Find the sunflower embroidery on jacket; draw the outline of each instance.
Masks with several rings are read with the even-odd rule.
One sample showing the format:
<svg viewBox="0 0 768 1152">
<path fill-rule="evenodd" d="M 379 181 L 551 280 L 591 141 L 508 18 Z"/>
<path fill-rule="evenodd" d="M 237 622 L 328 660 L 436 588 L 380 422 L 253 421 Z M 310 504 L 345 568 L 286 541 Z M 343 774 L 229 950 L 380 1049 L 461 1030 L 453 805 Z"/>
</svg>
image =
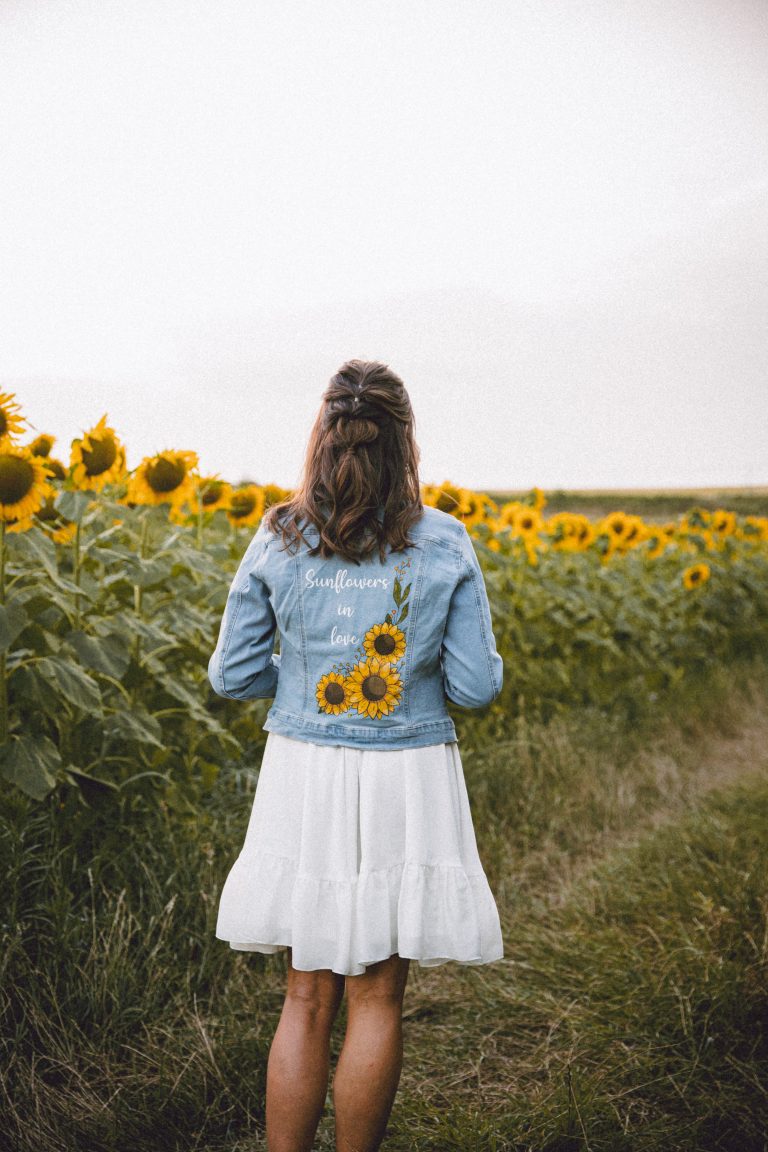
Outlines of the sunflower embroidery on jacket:
<svg viewBox="0 0 768 1152">
<path fill-rule="evenodd" d="M 412 583 L 404 584 L 405 572 L 411 565 L 411 558 L 396 566 L 393 590 L 394 608 L 387 613 L 383 621 L 373 623 L 364 636 L 362 646 L 357 649 L 351 661 L 333 665 L 331 669 L 321 677 L 316 686 L 318 711 L 331 715 L 360 714 L 376 720 L 391 713 L 400 703 L 404 684 L 397 665 L 405 654 L 407 647 L 406 633 L 401 626 L 408 615 L 408 598 Z"/>
</svg>

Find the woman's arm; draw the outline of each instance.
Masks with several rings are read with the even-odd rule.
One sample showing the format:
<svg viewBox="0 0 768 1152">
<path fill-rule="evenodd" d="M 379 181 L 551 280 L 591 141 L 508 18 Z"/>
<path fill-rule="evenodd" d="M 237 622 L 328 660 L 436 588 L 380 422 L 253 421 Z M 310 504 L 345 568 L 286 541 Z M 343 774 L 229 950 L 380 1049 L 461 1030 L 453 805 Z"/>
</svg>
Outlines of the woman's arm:
<svg viewBox="0 0 768 1152">
<path fill-rule="evenodd" d="M 215 692 L 220 696 L 237 699 L 268 698 L 275 697 L 281 656 L 273 651 L 277 624 L 269 597 L 269 590 L 259 574 L 259 568 L 267 549 L 267 537 L 259 530 L 252 540 L 242 559 L 229 591 L 221 623 L 217 644 L 208 664 L 208 678 Z"/>
<path fill-rule="evenodd" d="M 469 534 L 463 525 L 459 579 L 452 595 L 440 655 L 445 693 L 449 700 L 462 707 L 473 708 L 487 705 L 500 694 L 503 678 L 503 661 L 496 648 L 491 615 L 483 574 Z"/>
</svg>

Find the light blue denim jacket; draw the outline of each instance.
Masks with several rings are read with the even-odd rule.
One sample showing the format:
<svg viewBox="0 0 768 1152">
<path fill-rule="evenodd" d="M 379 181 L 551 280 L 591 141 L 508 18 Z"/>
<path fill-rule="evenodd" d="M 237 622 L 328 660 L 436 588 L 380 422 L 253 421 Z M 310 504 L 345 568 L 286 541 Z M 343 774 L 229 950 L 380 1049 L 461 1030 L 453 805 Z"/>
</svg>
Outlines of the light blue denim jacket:
<svg viewBox="0 0 768 1152">
<path fill-rule="evenodd" d="M 378 552 L 359 565 L 339 557 L 311 556 L 304 544 L 291 556 L 279 537 L 260 525 L 244 554 L 228 594 L 216 646 L 208 665 L 208 678 L 217 695 L 236 699 L 275 698 L 263 725 L 266 730 L 319 743 L 378 748 L 414 747 L 456 740 L 456 731 L 445 698 L 464 708 L 478 708 L 490 704 L 501 692 L 504 665 L 497 651 L 486 588 L 473 543 L 462 521 L 427 505 L 422 516 L 409 530 L 415 545 L 380 562 Z M 308 541 L 315 544 L 319 535 L 313 526 L 304 530 Z M 280 653 L 273 652 L 278 633 Z"/>
</svg>

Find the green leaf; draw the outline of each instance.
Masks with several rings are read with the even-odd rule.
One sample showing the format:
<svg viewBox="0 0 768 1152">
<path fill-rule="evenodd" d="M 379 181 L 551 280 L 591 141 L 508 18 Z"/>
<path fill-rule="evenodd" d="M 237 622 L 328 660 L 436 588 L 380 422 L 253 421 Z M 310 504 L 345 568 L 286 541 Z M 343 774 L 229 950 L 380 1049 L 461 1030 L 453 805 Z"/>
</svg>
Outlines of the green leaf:
<svg viewBox="0 0 768 1152">
<path fill-rule="evenodd" d="M 152 642 L 153 646 L 168 645 L 172 648 L 179 647 L 176 638 L 171 633 L 165 631 L 151 621 L 141 619 L 130 611 L 116 614 L 114 619 L 123 623 L 127 633 L 139 636 L 143 639 Z"/>
<path fill-rule="evenodd" d="M 130 562 L 126 562 L 125 569 L 126 576 L 135 584 L 140 587 L 145 588 L 163 584 L 170 575 L 173 562 L 169 557 L 145 559 L 134 556 Z"/>
<path fill-rule="evenodd" d="M 393 596 L 396 604 L 399 606 L 401 602 L 402 590 L 399 578 L 395 576 L 394 585 Z"/>
<path fill-rule="evenodd" d="M 58 749 L 46 735 L 30 736 L 26 735 L 18 736 L 13 735 L 7 742 L 0 746 L 0 772 L 6 780 L 15 785 L 28 795 L 37 800 L 43 799 L 56 785 L 56 772 L 62 762 Z"/>
<path fill-rule="evenodd" d="M 158 676 L 158 687 L 163 691 L 183 703 L 189 711 L 190 715 L 200 722 L 207 724 L 215 719 L 210 716 L 203 704 L 200 693 L 195 691 L 166 672 L 162 678 Z M 214 721 L 215 729 L 219 728 L 218 722 Z M 153 672 L 157 671 L 153 668 Z"/>
<path fill-rule="evenodd" d="M 76 490 L 66 490 L 59 493 L 54 502 L 55 509 L 65 518 L 74 522 L 79 522 L 88 506 L 94 499 L 93 493 Z"/>
<path fill-rule="evenodd" d="M 107 798 L 111 798 L 117 794 L 119 790 L 116 784 L 111 781 L 101 780 L 84 772 L 69 763 L 64 770 L 65 776 L 79 787 L 84 798 L 89 805 L 96 806 Z"/>
<path fill-rule="evenodd" d="M 24 557 L 32 566 L 42 567 L 53 584 L 58 588 L 72 595 L 78 593 L 85 599 L 94 599 L 94 589 L 97 585 L 85 578 L 80 588 L 72 581 L 58 573 L 55 544 L 45 537 L 41 530 L 34 527 L 25 533 L 17 533 L 7 538 L 9 550 Z"/>
<path fill-rule="evenodd" d="M 398 624 L 402 622 L 408 615 L 409 609 L 409 605 L 410 604 L 406 603 L 402 606 L 398 620 Z"/>
<path fill-rule="evenodd" d="M 10 553 L 18 553 L 42 567 L 53 580 L 58 576 L 55 545 L 38 527 L 34 526 L 29 531 L 22 533 L 16 533 L 8 537 L 6 542 Z"/>
<path fill-rule="evenodd" d="M 44 710 L 50 707 L 50 691 L 46 681 L 37 672 L 33 663 L 12 670 L 12 674 L 9 681 L 9 688 L 12 699 L 20 698 L 39 706 Z"/>
<path fill-rule="evenodd" d="M 18 602 L 12 600 L 4 605 L 0 605 L 0 650 L 8 649 L 30 619 Z"/>
<path fill-rule="evenodd" d="M 71 661 L 54 656 L 44 657 L 37 662 L 37 669 L 58 694 L 77 707 L 89 712 L 101 713 L 101 696 L 98 684 L 82 669 Z"/>
<path fill-rule="evenodd" d="M 70 632 L 65 638 L 67 643 L 73 648 L 83 665 L 112 676 L 117 679 L 121 679 L 130 663 L 130 653 L 124 641 L 114 634 L 101 638 L 93 637 L 79 630 Z"/>
<path fill-rule="evenodd" d="M 131 711 L 125 711 L 112 714 L 105 722 L 105 732 L 108 736 L 117 737 L 133 742 L 149 744 L 159 748 L 164 748 L 161 724 L 150 714 L 141 708 Z"/>
</svg>

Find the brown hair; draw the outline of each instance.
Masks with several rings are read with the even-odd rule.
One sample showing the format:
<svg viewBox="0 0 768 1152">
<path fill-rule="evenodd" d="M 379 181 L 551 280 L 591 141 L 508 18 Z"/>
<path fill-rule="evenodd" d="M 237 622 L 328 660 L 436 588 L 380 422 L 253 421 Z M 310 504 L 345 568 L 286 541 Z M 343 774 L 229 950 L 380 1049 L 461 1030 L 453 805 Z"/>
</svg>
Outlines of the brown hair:
<svg viewBox="0 0 768 1152">
<path fill-rule="evenodd" d="M 404 382 L 382 362 L 353 359 L 344 364 L 329 382 L 309 437 L 301 485 L 289 499 L 268 507 L 262 522 L 272 531 L 281 534 L 285 547 L 307 541 L 299 527 L 302 520 L 317 527 L 320 539 L 309 554 L 338 555 L 358 563 L 377 550 L 383 564 L 387 547 L 398 552 L 414 543 L 408 536 L 409 527 L 424 514 L 417 467 L 421 453 L 414 439 L 414 416 Z M 376 513 L 383 508 L 381 521 Z"/>
</svg>

